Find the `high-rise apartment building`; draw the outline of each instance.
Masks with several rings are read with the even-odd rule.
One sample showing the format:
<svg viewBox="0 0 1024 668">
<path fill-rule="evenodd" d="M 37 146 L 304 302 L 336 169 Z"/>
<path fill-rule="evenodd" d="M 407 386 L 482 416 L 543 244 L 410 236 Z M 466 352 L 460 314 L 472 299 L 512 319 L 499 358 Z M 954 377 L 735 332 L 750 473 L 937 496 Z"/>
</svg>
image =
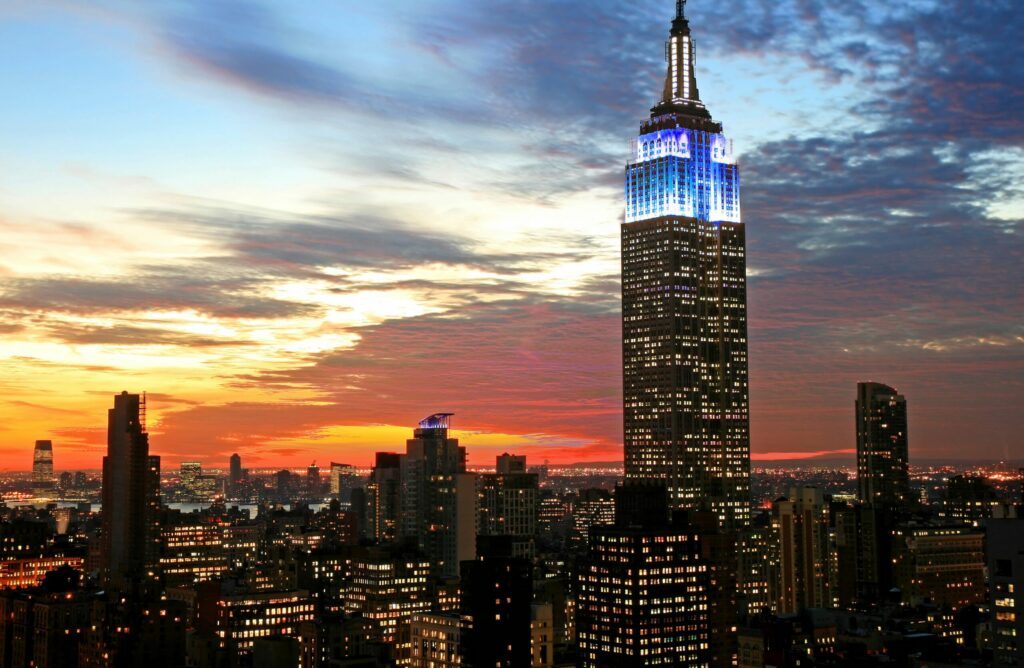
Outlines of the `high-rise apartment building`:
<svg viewBox="0 0 1024 668">
<path fill-rule="evenodd" d="M 160 565 L 165 587 L 187 586 L 215 578 L 223 574 L 228 568 L 228 559 L 224 544 L 224 531 L 220 524 L 212 521 L 189 517 L 179 514 L 161 523 L 161 542 Z"/>
<path fill-rule="evenodd" d="M 306 470 L 305 491 L 307 498 L 312 499 L 318 499 L 322 494 L 320 469 L 314 461 Z"/>
<path fill-rule="evenodd" d="M 294 500 L 293 497 L 296 492 L 296 476 L 290 471 L 286 469 L 282 469 L 275 474 L 276 484 L 276 491 L 278 500 L 283 503 L 288 503 Z"/>
<path fill-rule="evenodd" d="M 710 665 L 709 639 L 709 572 L 702 557 L 699 535 L 689 527 L 672 523 L 668 518 L 668 492 L 662 485 L 660 492 L 660 509 L 657 489 L 637 489 L 628 482 L 617 490 L 616 525 L 591 527 L 589 556 L 581 564 L 577 577 L 576 625 L 579 650 L 579 665 L 583 668 L 614 668 L 637 666 L 672 666 L 702 668 Z"/>
<path fill-rule="evenodd" d="M 777 576 L 777 562 L 776 535 L 771 523 L 770 513 L 762 510 L 753 515 L 750 525 L 738 534 L 736 555 L 737 565 L 738 610 L 741 615 L 752 616 L 771 609 L 772 605 L 770 580 Z"/>
<path fill-rule="evenodd" d="M 352 492 L 359 484 L 359 478 L 355 467 L 348 464 L 331 462 L 329 472 L 329 485 L 331 497 L 337 499 L 344 504 L 350 504 L 352 499 Z"/>
<path fill-rule="evenodd" d="M 898 530 L 895 537 L 893 555 L 894 582 L 901 592 L 903 602 L 912 605 L 931 604 L 957 611 L 967 606 L 984 603 L 986 595 L 984 532 L 967 526 L 931 526 L 927 527 L 906 527 Z"/>
<path fill-rule="evenodd" d="M 895 530 L 889 512 L 868 504 L 857 504 L 851 507 L 835 507 L 831 509 L 835 528 L 836 562 L 836 579 L 833 583 L 833 597 L 841 607 L 868 607 L 880 603 L 892 588 L 894 583 L 893 562 L 893 535 Z"/>
<path fill-rule="evenodd" d="M 888 509 L 901 509 L 911 500 L 909 480 L 907 422 L 907 406 L 905 398 L 890 386 L 872 382 L 858 383 L 855 406 L 858 474 L 858 494 L 860 502 Z"/>
<path fill-rule="evenodd" d="M 588 544 L 590 530 L 596 526 L 613 524 L 615 520 L 615 501 L 611 493 L 607 490 L 599 488 L 586 488 L 579 491 L 572 509 L 572 541 L 583 546 Z"/>
<path fill-rule="evenodd" d="M 555 632 L 553 607 L 551 603 L 536 603 L 531 606 L 531 668 L 552 668 L 554 656 L 554 642 Z"/>
<path fill-rule="evenodd" d="M 54 483 L 53 466 L 53 448 L 52 441 L 48 440 L 36 440 L 33 455 L 33 466 L 32 470 L 33 486 L 36 491 L 46 491 L 52 489 Z"/>
<path fill-rule="evenodd" d="M 829 576 L 830 566 L 830 530 L 829 507 L 820 488 L 812 487 L 791 488 L 789 498 L 777 500 L 773 505 L 773 525 L 778 553 L 778 572 L 773 586 L 775 611 L 785 614 L 800 613 L 809 608 L 829 608 L 833 603 Z"/>
<path fill-rule="evenodd" d="M 91 613 L 96 597 L 93 592 L 84 592 L 73 586 L 65 587 L 10 590 L 0 592 L 0 665 L 39 668 L 66 668 L 79 666 L 79 643 L 89 625 Z"/>
<path fill-rule="evenodd" d="M 740 618 L 739 605 L 747 603 L 739 597 L 739 563 L 738 554 L 740 547 L 738 531 L 722 531 L 718 515 L 709 511 L 675 511 L 673 519 L 676 524 L 685 526 L 697 536 L 703 560 L 708 570 L 708 607 L 710 664 L 712 668 L 728 668 L 736 665 L 738 652 L 737 639 Z"/>
<path fill-rule="evenodd" d="M 496 474 L 503 475 L 527 472 L 526 455 L 516 455 L 504 453 L 496 458 Z"/>
<path fill-rule="evenodd" d="M 533 595 L 531 561 L 513 555 L 513 540 L 507 536 L 482 538 L 478 559 L 461 563 L 460 612 L 463 622 L 461 637 L 461 650 L 463 665 L 473 668 L 515 668 L 531 665 L 531 607 Z"/>
<path fill-rule="evenodd" d="M 242 462 L 239 454 L 236 453 L 231 455 L 229 462 L 229 473 L 227 490 L 229 495 L 233 495 L 237 493 L 238 488 L 243 476 Z"/>
<path fill-rule="evenodd" d="M 222 581 L 215 580 L 197 584 L 197 630 L 201 633 L 216 638 L 220 649 L 228 650 L 229 655 L 250 653 L 258 639 L 295 634 L 301 623 L 313 620 L 316 613 L 315 604 L 307 592 L 300 590 L 257 591 L 251 588 L 239 587 L 236 582 L 230 580 Z"/>
<path fill-rule="evenodd" d="M 179 467 L 180 497 L 185 500 L 196 502 L 206 502 L 211 500 L 217 492 L 217 476 L 203 474 L 202 463 L 194 462 L 182 462 Z"/>
<path fill-rule="evenodd" d="M 399 664 L 411 668 L 465 668 L 460 649 L 462 621 L 458 615 L 437 613 L 418 613 L 411 616 L 405 629 L 408 635 L 408 642 L 399 642 L 400 649 L 406 656 L 399 656 Z"/>
<path fill-rule="evenodd" d="M 344 610 L 351 614 L 358 614 L 372 623 L 371 636 L 373 640 L 391 643 L 396 642 L 399 627 L 406 622 L 411 615 L 430 611 L 435 606 L 430 592 L 429 581 L 432 564 L 421 552 L 404 545 L 367 548 L 359 551 L 351 557 L 349 585 L 345 591 Z"/>
<path fill-rule="evenodd" d="M 987 531 L 987 568 L 989 579 L 989 593 L 992 612 L 992 631 L 993 667 L 1002 668 L 1024 665 L 1024 519 L 999 517 L 988 522 Z"/>
<path fill-rule="evenodd" d="M 1000 504 L 1000 498 L 994 487 L 983 476 L 955 475 L 948 480 L 940 511 L 940 517 L 953 524 L 963 524 L 979 527 L 983 521 L 992 516 L 995 510 Z"/>
<path fill-rule="evenodd" d="M 397 537 L 400 510 L 401 468 L 402 454 L 378 452 L 375 458 L 375 464 L 371 472 L 366 491 L 366 526 L 364 532 L 367 537 L 379 542 L 393 541 Z"/>
<path fill-rule="evenodd" d="M 160 458 L 149 454 L 149 440 L 145 422 L 146 406 L 145 395 L 123 393 L 115 397 L 114 407 L 108 411 L 108 449 L 103 461 L 101 544 L 101 573 L 105 581 L 114 588 L 132 587 L 154 577 L 159 554 Z"/>
<path fill-rule="evenodd" d="M 622 287 L 625 472 L 628 480 L 660 479 L 668 485 L 674 508 L 715 511 L 725 529 L 744 527 L 749 521 L 749 435 L 745 231 L 740 215 L 739 172 L 729 139 L 701 101 L 695 78 L 695 47 L 684 11 L 685 0 L 679 0 L 666 50 L 668 69 L 664 92 L 633 144 L 626 172 L 626 208 L 622 231 Z"/>
<path fill-rule="evenodd" d="M 460 561 L 474 559 L 477 515 L 476 476 L 466 471 L 466 452 L 456 439 L 448 438 L 450 414 L 435 414 L 421 421 L 412 438 L 407 441 L 407 449 L 400 462 L 399 523 L 399 536 L 416 540 L 434 565 L 435 573 L 444 577 L 458 576 Z"/>
<path fill-rule="evenodd" d="M 196 495 L 199 485 L 199 481 L 202 476 L 202 466 L 200 462 L 182 462 L 179 467 L 179 478 L 180 484 L 184 492 L 191 497 Z"/>
<path fill-rule="evenodd" d="M 483 536 L 512 536 L 514 556 L 530 558 L 534 557 L 539 505 L 539 483 L 537 474 L 526 472 L 525 457 L 515 457 L 507 454 L 497 457 L 496 474 L 481 474 L 479 488 L 479 534 Z"/>
</svg>

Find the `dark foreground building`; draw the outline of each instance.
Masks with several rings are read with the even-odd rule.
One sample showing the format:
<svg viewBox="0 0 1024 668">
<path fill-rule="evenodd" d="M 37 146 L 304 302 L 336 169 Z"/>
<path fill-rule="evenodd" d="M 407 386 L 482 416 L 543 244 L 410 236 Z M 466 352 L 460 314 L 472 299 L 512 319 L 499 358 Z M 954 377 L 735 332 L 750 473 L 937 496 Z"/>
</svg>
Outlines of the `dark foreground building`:
<svg viewBox="0 0 1024 668">
<path fill-rule="evenodd" d="M 1024 519 L 999 517 L 988 522 L 987 569 L 989 577 L 990 604 L 992 609 L 993 665 L 999 668 L 1024 665 L 1024 584 Z"/>
<path fill-rule="evenodd" d="M 145 422 L 145 396 L 124 392 L 115 397 L 115 404 L 108 414 L 108 449 L 103 461 L 101 552 L 101 575 L 108 586 L 118 589 L 128 589 L 155 578 L 159 555 L 160 457 L 149 455 L 149 440 Z"/>
<path fill-rule="evenodd" d="M 461 592 L 460 611 L 462 619 L 461 644 L 462 665 L 468 668 L 514 668 L 531 665 L 531 607 L 533 594 L 531 561 L 514 555 L 514 541 L 512 536 L 482 537 L 477 560 L 461 562 Z"/>
<path fill-rule="evenodd" d="M 906 399 L 893 388 L 879 383 L 863 382 L 857 384 L 856 413 L 857 456 L 858 468 L 858 494 L 860 502 L 884 508 L 902 509 L 910 499 Z"/>
</svg>

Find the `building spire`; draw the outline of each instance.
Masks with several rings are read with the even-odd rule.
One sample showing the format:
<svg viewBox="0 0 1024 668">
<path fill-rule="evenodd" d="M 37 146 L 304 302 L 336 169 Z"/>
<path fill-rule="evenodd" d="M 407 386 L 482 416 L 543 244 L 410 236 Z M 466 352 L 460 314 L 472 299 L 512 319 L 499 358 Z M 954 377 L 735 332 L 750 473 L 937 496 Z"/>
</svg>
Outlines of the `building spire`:
<svg viewBox="0 0 1024 668">
<path fill-rule="evenodd" d="M 676 0 L 676 14 L 672 24 L 669 40 L 666 44 L 666 58 L 668 66 L 663 96 L 655 110 L 656 114 L 674 111 L 702 117 L 710 117 L 701 101 L 695 75 L 695 46 L 691 36 L 690 26 L 685 14 L 686 0 Z"/>
</svg>

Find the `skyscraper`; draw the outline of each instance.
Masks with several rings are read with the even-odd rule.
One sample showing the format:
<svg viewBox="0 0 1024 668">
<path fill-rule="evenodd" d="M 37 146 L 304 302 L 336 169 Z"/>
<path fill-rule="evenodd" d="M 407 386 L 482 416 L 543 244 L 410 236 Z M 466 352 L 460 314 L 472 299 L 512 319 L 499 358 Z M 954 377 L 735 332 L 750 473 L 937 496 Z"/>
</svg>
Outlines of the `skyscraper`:
<svg viewBox="0 0 1024 668">
<path fill-rule="evenodd" d="M 777 500 L 773 505 L 773 527 L 776 533 L 779 565 L 777 579 L 773 584 L 776 611 L 785 614 L 800 613 L 809 608 L 827 608 L 832 606 L 832 596 L 829 578 L 829 509 L 821 488 L 804 486 L 792 488 L 789 497 Z"/>
<path fill-rule="evenodd" d="M 305 484 L 307 497 L 311 499 L 316 499 L 321 496 L 321 482 L 320 469 L 314 461 L 307 469 Z"/>
<path fill-rule="evenodd" d="M 375 462 L 367 487 L 367 525 L 366 535 L 379 542 L 388 542 L 397 538 L 400 511 L 401 471 L 402 454 L 377 452 Z"/>
<path fill-rule="evenodd" d="M 872 382 L 858 383 L 855 406 L 856 412 L 856 424 L 859 500 L 863 503 L 870 504 L 889 509 L 901 509 L 910 499 L 907 427 L 907 407 L 905 398 L 890 386 Z"/>
<path fill-rule="evenodd" d="M 190 497 L 194 497 L 197 492 L 199 481 L 202 475 L 202 466 L 200 462 L 181 462 L 179 469 L 179 477 L 180 483 L 183 489 Z"/>
<path fill-rule="evenodd" d="M 239 454 L 236 453 L 231 455 L 229 462 L 229 469 L 228 490 L 229 496 L 237 493 L 238 486 L 243 477 L 241 458 Z"/>
<path fill-rule="evenodd" d="M 48 440 L 36 440 L 33 455 L 33 488 L 38 491 L 43 491 L 51 489 L 54 481 L 53 470 L 53 450 L 52 441 Z"/>
<path fill-rule="evenodd" d="M 355 487 L 359 486 L 359 477 L 356 468 L 350 464 L 332 462 L 330 466 L 329 479 L 330 492 L 331 497 L 339 500 L 344 504 L 351 503 L 352 492 Z"/>
<path fill-rule="evenodd" d="M 1024 665 L 1024 643 L 1020 640 L 1024 633 L 1024 520 L 1006 517 L 999 517 L 988 522 L 987 533 L 987 559 L 989 582 L 990 602 L 993 613 L 992 626 L 993 665 L 999 668 Z"/>
<path fill-rule="evenodd" d="M 460 561 L 474 559 L 477 515 L 476 475 L 466 472 L 466 452 L 456 439 L 448 438 L 450 414 L 436 414 L 422 420 L 414 433 L 414 438 L 407 441 L 407 449 L 400 461 L 400 494 L 399 536 L 415 539 L 433 563 L 438 575 L 453 577 L 458 575 Z"/>
<path fill-rule="evenodd" d="M 115 588 L 132 587 L 152 577 L 157 563 L 159 543 L 158 521 L 160 506 L 159 480 L 160 458 L 149 455 L 149 443 L 145 420 L 146 402 L 144 396 L 125 392 L 115 397 L 114 407 L 108 411 L 108 450 L 103 462 L 101 553 L 101 571 L 106 583 Z"/>
<path fill-rule="evenodd" d="M 481 538 L 478 559 L 461 563 L 461 583 L 460 611 L 463 623 L 461 636 L 462 662 L 470 668 L 514 668 L 531 665 L 531 606 L 533 595 L 531 561 L 513 555 L 513 540 L 506 536 Z"/>
<path fill-rule="evenodd" d="M 866 504 L 857 504 L 851 507 L 834 507 L 831 511 L 834 517 L 837 565 L 836 581 L 832 583 L 834 596 L 841 607 L 861 607 L 876 604 L 893 588 L 893 574 L 894 529 L 891 515 L 887 510 Z"/>
<path fill-rule="evenodd" d="M 739 173 L 730 142 L 701 101 L 695 78 L 695 47 L 684 11 L 685 0 L 679 0 L 666 51 L 668 70 L 663 94 L 634 142 L 626 171 L 626 207 L 622 233 L 623 349 L 625 471 L 629 480 L 657 479 L 667 483 L 674 508 L 713 510 L 728 529 L 749 523 L 749 442 L 745 230 L 740 218 Z"/>
<path fill-rule="evenodd" d="M 479 486 L 479 535 L 484 536 L 512 536 L 513 556 L 530 558 L 534 557 L 539 505 L 539 483 L 537 473 L 526 473 L 525 456 L 520 457 L 504 454 L 497 458 L 495 474 L 481 474 Z"/>
<path fill-rule="evenodd" d="M 350 584 L 345 590 L 344 608 L 347 613 L 360 615 L 371 622 L 371 640 L 394 643 L 400 627 L 411 615 L 431 610 L 435 606 L 430 593 L 429 578 L 433 563 L 420 552 L 406 544 L 399 543 L 386 546 L 377 546 L 360 549 L 353 554 L 348 567 Z"/>
<path fill-rule="evenodd" d="M 592 527 L 589 538 L 589 553 L 578 568 L 576 621 L 579 647 L 578 667 L 601 668 L 643 666 L 685 666 L 689 668 L 706 668 L 710 665 L 709 586 L 708 566 L 701 556 L 700 538 L 691 526 L 669 521 L 667 489 L 663 485 L 627 483 L 616 490 L 616 525 Z"/>
</svg>

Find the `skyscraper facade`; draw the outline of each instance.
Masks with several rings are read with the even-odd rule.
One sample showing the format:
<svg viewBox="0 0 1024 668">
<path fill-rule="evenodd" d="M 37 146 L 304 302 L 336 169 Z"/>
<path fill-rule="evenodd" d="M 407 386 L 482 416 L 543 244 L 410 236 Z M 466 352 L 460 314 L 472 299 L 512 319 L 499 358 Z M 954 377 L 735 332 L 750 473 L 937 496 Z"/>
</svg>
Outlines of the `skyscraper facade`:
<svg viewBox="0 0 1024 668">
<path fill-rule="evenodd" d="M 344 504 L 351 504 L 352 490 L 361 484 L 355 467 L 348 464 L 332 462 L 330 465 L 329 476 L 329 485 L 331 497 L 339 500 Z"/>
<path fill-rule="evenodd" d="M 1021 640 L 1024 635 L 1024 519 L 1001 517 L 989 521 L 987 529 L 987 571 L 989 579 L 990 604 L 993 612 L 992 623 L 993 666 L 1000 668 L 1024 665 L 1024 644 Z"/>
<path fill-rule="evenodd" d="M 402 454 L 378 452 L 367 486 L 366 501 L 367 526 L 365 532 L 367 536 L 378 542 L 388 542 L 397 539 L 400 512 L 401 470 Z"/>
<path fill-rule="evenodd" d="M 855 401 L 858 474 L 858 494 L 860 502 L 886 508 L 901 509 L 910 499 L 906 399 L 890 386 L 872 382 L 858 383 L 856 403 Z"/>
<path fill-rule="evenodd" d="M 199 481 L 202 476 L 202 467 L 201 462 L 181 462 L 179 469 L 179 478 L 181 486 L 190 496 L 194 497 L 197 493 L 199 485 Z"/>
<path fill-rule="evenodd" d="M 670 521 L 668 517 L 668 494 L 665 486 L 632 484 L 628 482 L 616 490 L 616 525 L 592 527 L 589 538 L 589 553 L 581 562 L 576 577 L 577 608 L 576 622 L 579 651 L 578 667 L 603 668 L 641 666 L 674 666 L 692 668 L 710 667 L 709 589 L 710 585 L 708 567 L 701 554 L 700 538 L 690 526 Z"/>
<path fill-rule="evenodd" d="M 626 210 L 621 232 L 622 252 L 624 422 L 625 467 L 627 479 L 665 481 L 674 507 L 714 511 L 727 529 L 749 524 L 749 437 L 745 233 L 740 214 L 739 171 L 729 142 L 700 99 L 695 76 L 695 47 L 684 11 L 685 0 L 679 0 L 666 50 L 668 71 L 663 95 L 633 143 L 626 174 Z"/>
<path fill-rule="evenodd" d="M 231 455 L 229 462 L 229 468 L 228 491 L 229 495 L 236 494 L 239 484 L 243 477 L 241 457 L 236 453 Z"/>
<path fill-rule="evenodd" d="M 775 610 L 784 614 L 796 614 L 810 608 L 829 608 L 833 603 L 829 577 L 830 555 L 829 533 L 830 529 L 829 508 L 821 489 L 814 487 L 796 487 L 791 489 L 789 497 L 777 500 L 773 505 L 773 526 L 776 536 L 778 572 L 777 581 L 773 583 Z"/>
<path fill-rule="evenodd" d="M 451 414 L 435 414 L 421 421 L 414 431 L 414 438 L 407 441 L 407 451 L 400 459 L 399 537 L 415 539 L 431 560 L 438 575 L 453 577 L 458 575 L 460 561 L 475 558 L 477 499 L 475 475 L 466 471 L 466 452 L 457 439 L 449 438 L 449 425 Z"/>
<path fill-rule="evenodd" d="M 124 392 L 116 396 L 114 407 L 108 411 L 108 451 L 103 460 L 101 543 L 101 574 L 109 585 L 116 588 L 132 587 L 154 577 L 158 559 L 160 495 L 159 487 L 160 457 L 149 456 L 149 440 L 145 422 L 145 396 Z"/>
<path fill-rule="evenodd" d="M 504 454 L 497 458 L 496 474 L 481 474 L 479 482 L 479 535 L 484 536 L 512 536 L 514 556 L 530 558 L 534 556 L 539 504 L 539 483 L 537 473 L 526 473 L 525 458 Z"/>
<path fill-rule="evenodd" d="M 461 649 L 463 665 L 470 667 L 511 668 L 531 665 L 531 606 L 533 598 L 532 565 L 529 560 L 513 555 L 513 542 L 509 536 L 482 538 L 477 560 L 462 562 L 460 583 Z"/>
<path fill-rule="evenodd" d="M 52 441 L 48 440 L 36 440 L 33 455 L 33 486 L 38 491 L 42 491 L 47 490 L 53 487 L 54 480 L 53 471 L 53 448 Z"/>
</svg>

